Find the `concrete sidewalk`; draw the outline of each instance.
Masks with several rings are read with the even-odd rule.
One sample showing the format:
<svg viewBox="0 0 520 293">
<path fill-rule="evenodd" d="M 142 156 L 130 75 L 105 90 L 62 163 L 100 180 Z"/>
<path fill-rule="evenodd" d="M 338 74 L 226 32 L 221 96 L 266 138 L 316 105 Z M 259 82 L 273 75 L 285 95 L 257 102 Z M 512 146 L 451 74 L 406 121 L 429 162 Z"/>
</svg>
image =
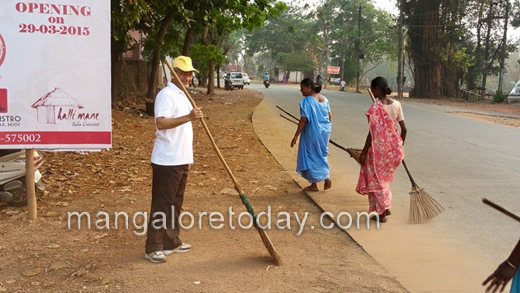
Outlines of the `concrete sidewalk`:
<svg viewBox="0 0 520 293">
<path fill-rule="evenodd" d="M 353 225 L 346 231 L 393 276 L 411 292 L 483 292 L 482 282 L 491 272 L 483 265 L 484 257 L 472 255 L 462 247 L 454 247 L 443 243 L 442 232 L 432 232 L 431 223 L 415 224 L 408 222 L 409 196 L 405 190 L 394 190 L 394 199 L 392 205 L 393 215 L 388 218 L 388 222 L 382 225 L 378 231 L 373 224 L 368 231 L 366 228 L 356 229 L 356 213 L 368 211 L 367 197 L 358 195 L 354 190 L 357 182 L 359 167 L 353 159 L 349 158 L 348 154 L 330 145 L 329 150 L 329 159 L 331 170 L 332 190 L 306 193 L 322 210 L 330 212 L 335 216 L 342 212 L 348 212 L 354 219 Z M 253 116 L 254 128 L 261 141 L 301 187 L 310 185 L 295 172 L 297 147 L 290 148 L 290 143 L 297 126 L 279 117 L 280 112 L 272 98 L 266 96 L 264 100 L 257 108 Z M 347 217 L 342 217 L 341 222 L 344 226 L 349 222 Z M 361 145 L 344 147 L 362 147 Z M 322 182 L 318 188 L 323 189 Z"/>
</svg>

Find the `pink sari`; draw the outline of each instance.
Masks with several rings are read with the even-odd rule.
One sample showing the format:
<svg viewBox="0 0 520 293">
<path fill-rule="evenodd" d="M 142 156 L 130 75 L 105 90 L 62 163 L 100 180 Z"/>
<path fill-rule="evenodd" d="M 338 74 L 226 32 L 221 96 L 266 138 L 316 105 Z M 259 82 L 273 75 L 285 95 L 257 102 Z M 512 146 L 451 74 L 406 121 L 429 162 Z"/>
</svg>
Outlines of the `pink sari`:
<svg viewBox="0 0 520 293">
<path fill-rule="evenodd" d="M 372 144 L 368 150 L 366 158 L 365 164 L 360 167 L 360 173 L 356 190 L 360 194 L 369 196 L 369 213 L 374 211 L 381 215 L 386 209 L 390 209 L 392 195 L 389 183 L 393 178 L 393 174 L 400 164 L 404 156 L 403 142 L 398 132 L 396 120 L 389 116 L 388 112 L 382 103 L 378 102 L 371 105 L 366 113 L 369 123 L 369 128 L 372 140 Z"/>
</svg>

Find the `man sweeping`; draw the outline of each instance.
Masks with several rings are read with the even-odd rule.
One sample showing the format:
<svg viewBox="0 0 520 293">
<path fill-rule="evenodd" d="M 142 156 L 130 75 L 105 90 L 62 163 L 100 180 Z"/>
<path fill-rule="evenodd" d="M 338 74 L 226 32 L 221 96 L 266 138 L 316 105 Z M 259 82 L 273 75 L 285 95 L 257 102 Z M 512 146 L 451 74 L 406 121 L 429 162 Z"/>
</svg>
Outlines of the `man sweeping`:
<svg viewBox="0 0 520 293">
<path fill-rule="evenodd" d="M 152 153 L 151 160 L 153 174 L 152 183 L 152 197 L 150 215 L 145 251 L 145 258 L 155 263 L 166 262 L 166 255 L 176 253 L 191 251 L 191 245 L 183 243 L 179 237 L 180 229 L 177 223 L 177 218 L 181 212 L 182 208 L 189 167 L 193 162 L 193 130 L 191 121 L 203 118 L 201 108 L 193 108 L 189 100 L 181 89 L 182 85 L 172 78 L 172 82 L 168 82 L 167 86 L 158 93 L 155 102 L 155 111 L 156 139 Z M 172 66 L 184 87 L 188 88 L 193 76 L 193 72 L 198 72 L 192 65 L 192 60 L 188 57 L 180 56 L 173 60 Z M 154 224 L 160 227 L 152 226 L 153 220 L 159 220 Z"/>
</svg>

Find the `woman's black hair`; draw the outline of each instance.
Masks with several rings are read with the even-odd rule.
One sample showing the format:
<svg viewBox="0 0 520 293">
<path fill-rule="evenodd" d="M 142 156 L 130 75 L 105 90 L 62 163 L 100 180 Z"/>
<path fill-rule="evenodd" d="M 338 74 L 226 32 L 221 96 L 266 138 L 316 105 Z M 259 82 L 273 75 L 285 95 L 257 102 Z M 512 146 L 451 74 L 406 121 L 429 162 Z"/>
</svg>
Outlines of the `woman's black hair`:
<svg viewBox="0 0 520 293">
<path fill-rule="evenodd" d="M 309 86 L 313 92 L 317 93 L 321 92 L 322 86 L 317 86 L 311 78 L 306 78 L 301 81 L 301 85 L 306 86 L 306 87 Z"/>
<path fill-rule="evenodd" d="M 389 95 L 392 93 L 392 90 L 389 88 L 388 83 L 386 79 L 382 77 L 375 77 L 371 82 L 371 88 L 379 88 L 384 94 Z"/>
</svg>

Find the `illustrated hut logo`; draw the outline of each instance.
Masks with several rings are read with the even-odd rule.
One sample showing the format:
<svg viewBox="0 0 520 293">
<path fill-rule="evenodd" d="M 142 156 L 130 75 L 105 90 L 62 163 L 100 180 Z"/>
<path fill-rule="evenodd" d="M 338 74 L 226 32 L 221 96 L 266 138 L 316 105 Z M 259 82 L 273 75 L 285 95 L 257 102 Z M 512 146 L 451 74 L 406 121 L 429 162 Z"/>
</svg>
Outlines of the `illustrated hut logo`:
<svg viewBox="0 0 520 293">
<path fill-rule="evenodd" d="M 31 107 L 37 109 L 37 119 L 40 123 L 51 124 L 59 124 L 60 121 L 74 119 L 76 109 L 82 109 L 83 107 L 76 99 L 67 93 L 63 91 L 56 87 L 54 90 L 48 93 L 35 102 Z"/>
</svg>

